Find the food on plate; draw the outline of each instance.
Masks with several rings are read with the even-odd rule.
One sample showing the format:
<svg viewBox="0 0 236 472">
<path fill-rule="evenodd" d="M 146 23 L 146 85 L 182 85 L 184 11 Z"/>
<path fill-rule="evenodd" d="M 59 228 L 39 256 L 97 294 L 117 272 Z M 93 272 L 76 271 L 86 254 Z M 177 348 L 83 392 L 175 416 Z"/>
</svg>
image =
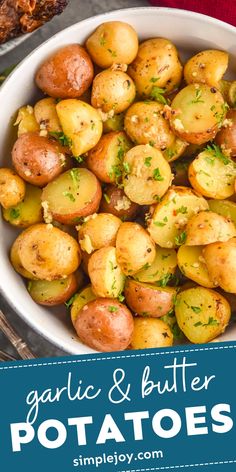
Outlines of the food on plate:
<svg viewBox="0 0 236 472">
<path fill-rule="evenodd" d="M 19 203 L 23 200 L 25 195 L 26 187 L 24 180 L 13 170 L 8 168 L 0 168 L 0 204 L 6 209 L 10 208 Z"/>
<path fill-rule="evenodd" d="M 151 264 L 147 264 L 138 272 L 133 277 L 140 282 L 154 283 L 158 283 L 160 286 L 164 286 L 172 279 L 176 269 L 177 265 L 177 260 L 176 251 L 173 249 L 169 249 L 163 248 L 156 246 L 156 253 L 155 258 Z"/>
<path fill-rule="evenodd" d="M 91 301 L 95 300 L 97 297 L 94 293 L 92 289 L 91 285 L 88 285 L 72 297 L 71 305 L 69 301 L 69 306 L 71 306 L 70 311 L 71 315 L 71 320 L 74 327 L 75 327 L 76 322 L 79 315 L 79 314 L 84 306 Z"/>
<path fill-rule="evenodd" d="M 236 227 L 236 203 L 233 202 L 229 200 L 217 200 L 211 199 L 213 200 L 208 200 L 208 202 L 210 210 L 229 219 L 233 221 L 233 222 Z"/>
<path fill-rule="evenodd" d="M 79 242 L 81 249 L 89 254 L 98 249 L 109 246 L 115 246 L 117 233 L 120 226 L 122 222 L 119 218 L 111 214 L 107 213 L 100 213 L 98 214 L 94 213 L 91 218 L 90 218 L 81 225 L 79 229 Z"/>
<path fill-rule="evenodd" d="M 173 345 L 173 339 L 174 337 L 170 327 L 163 320 L 155 318 L 145 317 L 134 317 L 134 329 L 131 341 L 131 349 L 144 349 L 162 347 L 168 347 Z"/>
<path fill-rule="evenodd" d="M 25 190 L 25 194 L 23 199 L 21 202 L 6 209 L 3 209 L 3 218 L 7 221 L 14 226 L 24 228 L 43 221 L 43 211 L 41 204 L 41 200 L 42 190 L 38 187 L 36 187 L 30 184 L 26 183 Z"/>
<path fill-rule="evenodd" d="M 233 222 L 223 216 L 218 214 L 211 211 L 201 211 L 190 219 L 187 224 L 186 229 L 187 234 L 185 244 L 188 246 L 194 246 L 205 245 L 219 241 L 226 241 L 235 236 L 236 236 L 236 228 Z"/>
<path fill-rule="evenodd" d="M 51 306 L 59 305 L 66 302 L 75 292 L 77 290 L 78 286 L 75 274 L 71 274 L 66 278 L 55 280 L 48 281 L 46 280 L 31 280 L 28 282 L 27 289 L 30 295 L 35 302 L 42 305 Z"/>
<path fill-rule="evenodd" d="M 189 59 L 185 65 L 184 70 L 184 77 L 187 84 L 198 83 L 206 84 L 211 87 L 215 87 L 219 88 L 219 83 L 222 78 L 228 67 L 229 55 L 227 52 L 218 50 L 205 50 L 198 53 L 194 56 Z"/>
<path fill-rule="evenodd" d="M 25 133 L 30 132 L 36 132 L 40 130 L 40 126 L 36 120 L 34 113 L 34 109 L 31 105 L 28 105 L 21 107 L 18 112 L 16 120 L 13 126 L 17 126 L 17 133 L 18 137 Z"/>
<path fill-rule="evenodd" d="M 203 254 L 202 249 L 203 251 L 203 246 L 192 246 L 182 245 L 179 249 L 177 255 L 178 266 L 183 275 L 189 279 L 204 287 L 209 288 L 213 288 L 217 285 L 211 279 L 209 275 Z"/>
<path fill-rule="evenodd" d="M 116 70 L 106 69 L 95 76 L 92 88 L 91 103 L 93 107 L 101 109 L 105 113 L 109 113 L 109 112 L 113 114 L 120 113 L 127 109 L 134 100 L 135 98 L 136 91 L 134 82 L 128 74 L 120 70 Z"/>
<path fill-rule="evenodd" d="M 219 285 L 224 291 L 231 293 L 236 293 L 236 266 L 235 262 L 236 258 L 236 238 L 232 238 L 225 242 L 217 242 L 207 245 L 203 250 L 203 255 L 209 274 L 215 285 Z"/>
<path fill-rule="evenodd" d="M 124 292 L 125 297 L 127 305 L 133 312 L 143 316 L 158 317 L 164 316 L 174 308 L 174 303 L 177 292 L 176 288 L 172 287 L 159 287 L 155 285 L 148 284 L 136 281 L 137 280 L 127 279 Z"/>
<path fill-rule="evenodd" d="M 94 252 L 89 259 L 88 264 L 88 274 L 90 278 L 93 292 L 99 297 L 116 298 L 123 292 L 125 281 L 125 276 L 120 265 L 117 260 L 116 249 L 115 247 L 110 246 L 108 247 L 103 247 Z"/>
<path fill-rule="evenodd" d="M 221 146 L 223 150 L 224 150 L 232 157 L 236 157 L 236 111 L 235 109 L 231 109 L 227 112 L 226 119 L 226 126 L 222 127 L 216 136 L 215 141 L 217 145 Z"/>
<path fill-rule="evenodd" d="M 47 97 L 40 100 L 35 104 L 33 111 L 35 119 L 38 125 L 42 131 L 45 130 L 50 133 L 60 133 L 62 130 L 57 113 L 56 108 L 56 104 L 57 104 L 55 99 L 51 97 Z"/>
</svg>

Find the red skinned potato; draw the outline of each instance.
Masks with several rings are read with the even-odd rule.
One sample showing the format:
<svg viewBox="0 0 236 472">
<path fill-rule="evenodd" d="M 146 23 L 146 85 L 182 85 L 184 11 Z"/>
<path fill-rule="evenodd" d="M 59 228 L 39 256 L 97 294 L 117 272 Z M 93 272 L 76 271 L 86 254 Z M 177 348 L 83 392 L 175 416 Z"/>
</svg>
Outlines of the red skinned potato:
<svg viewBox="0 0 236 472">
<path fill-rule="evenodd" d="M 153 317 L 157 318 L 166 315 L 169 311 L 173 309 L 174 305 L 174 300 L 177 293 L 176 288 L 170 287 L 166 287 L 164 288 L 149 284 L 142 283 L 131 279 L 127 279 L 124 292 L 127 305 L 132 311 L 140 315 Z"/>
<path fill-rule="evenodd" d="M 86 304 L 79 313 L 75 325 L 76 331 L 81 341 L 93 349 L 104 352 L 118 351 L 125 350 L 129 345 L 132 337 L 134 325 L 132 314 L 127 307 L 116 300 L 114 300 L 103 298 L 99 298 Z"/>
<path fill-rule="evenodd" d="M 101 202 L 100 211 L 106 213 L 110 213 L 120 218 L 121 220 L 126 221 L 132 220 L 136 217 L 140 207 L 139 205 L 131 201 L 125 194 L 123 189 L 112 185 L 110 185 L 105 188 Z"/>
<path fill-rule="evenodd" d="M 229 150 L 231 157 L 236 157 L 236 110 L 234 109 L 230 109 L 232 110 L 229 110 L 226 116 L 226 120 L 230 120 L 226 123 L 227 127 L 222 127 L 220 131 L 216 134 L 215 141 L 217 145 L 221 146 L 225 149 Z"/>
<path fill-rule="evenodd" d="M 12 158 L 13 164 L 18 174 L 26 181 L 36 186 L 42 187 L 59 175 L 63 170 L 66 160 L 62 147 L 58 145 L 55 141 L 49 139 L 36 133 L 25 133 L 20 136 L 15 143 L 12 152 Z"/>
<path fill-rule="evenodd" d="M 37 71 L 35 79 L 37 86 L 46 94 L 54 98 L 78 98 L 88 89 L 92 82 L 94 73 L 93 64 L 88 54 L 84 48 L 78 44 L 71 44 L 61 48 L 44 62 Z"/>
</svg>

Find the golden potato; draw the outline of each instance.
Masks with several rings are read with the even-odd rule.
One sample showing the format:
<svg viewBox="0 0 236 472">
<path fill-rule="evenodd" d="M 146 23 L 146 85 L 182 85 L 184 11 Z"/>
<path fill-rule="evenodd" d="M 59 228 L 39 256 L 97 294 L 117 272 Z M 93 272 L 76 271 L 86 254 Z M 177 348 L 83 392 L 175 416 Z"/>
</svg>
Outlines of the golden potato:
<svg viewBox="0 0 236 472">
<path fill-rule="evenodd" d="M 126 281 L 124 293 L 126 302 L 128 306 L 133 312 L 143 316 L 160 317 L 166 315 L 169 311 L 173 309 L 174 305 L 174 301 L 177 293 L 177 289 L 172 287 L 165 287 L 165 288 L 154 286 L 156 285 L 147 284 L 130 279 L 127 279 Z"/>
<path fill-rule="evenodd" d="M 215 285 L 219 285 L 224 291 L 232 293 L 236 293 L 236 238 L 233 238 L 225 242 L 216 242 L 211 244 L 207 246 L 203 249 L 203 255 L 210 277 Z"/>
<path fill-rule="evenodd" d="M 116 70 L 107 69 L 96 75 L 93 81 L 91 100 L 91 103 L 94 108 L 99 108 L 105 113 L 113 111 L 115 114 L 120 113 L 127 109 L 134 100 L 136 92 L 135 86 L 133 81 L 129 75 L 122 71 Z"/>
<path fill-rule="evenodd" d="M 215 87 L 219 88 L 219 83 L 227 69 L 228 65 L 229 58 L 229 54 L 227 52 L 218 50 L 211 49 L 199 52 L 188 60 L 184 67 L 184 77 L 187 84 L 197 83 L 201 83 L 209 85 L 211 87 Z"/>
<path fill-rule="evenodd" d="M 154 261 L 155 257 L 155 245 L 153 241 L 147 232 L 142 226 L 137 223 L 131 222 L 124 222 L 120 227 L 117 234 L 116 247 L 117 260 L 124 274 L 129 276 L 135 274 L 145 266 L 145 264 L 150 264 Z"/>
<path fill-rule="evenodd" d="M 34 109 L 34 113 L 36 121 L 41 130 L 45 130 L 49 132 L 61 132 L 62 130 L 57 113 L 56 108 L 56 100 L 50 97 L 48 97 L 40 100 L 35 104 Z"/>
<path fill-rule="evenodd" d="M 227 107 L 221 94 L 217 89 L 201 84 L 191 84 L 182 89 L 174 98 L 171 105 L 172 113 L 170 116 L 170 124 L 175 134 L 182 139 L 190 143 L 197 144 L 201 144 L 213 139 L 223 123 L 226 115 Z"/>
<path fill-rule="evenodd" d="M 84 288 L 78 293 L 73 297 L 73 300 L 71 306 L 71 320 L 74 327 L 75 327 L 76 322 L 79 315 L 79 314 L 84 306 L 91 301 L 95 300 L 97 298 L 95 294 L 94 294 L 92 290 L 91 285 L 88 285 L 88 286 Z"/>
<path fill-rule="evenodd" d="M 32 226 L 23 232 L 19 242 L 18 253 L 22 266 L 34 276 L 41 280 L 47 280 L 49 281 L 64 278 L 76 271 L 80 264 L 81 260 L 80 248 L 75 239 L 70 236 L 70 235 L 51 225 L 43 224 L 38 224 Z"/>
<path fill-rule="evenodd" d="M 25 183 L 19 175 L 11 169 L 7 168 L 0 168 L 0 203 L 3 207 L 3 208 L 7 209 L 16 205 L 21 202 L 24 198 L 26 189 Z"/>
<path fill-rule="evenodd" d="M 216 285 L 210 278 L 205 261 L 203 255 L 202 251 L 204 246 L 190 246 L 182 245 L 179 249 L 177 255 L 178 266 L 183 275 L 200 285 L 207 288 L 214 288 Z"/>
<path fill-rule="evenodd" d="M 67 278 L 56 280 L 49 281 L 45 280 L 32 280 L 28 282 L 27 289 L 30 295 L 35 302 L 41 305 L 52 306 L 59 305 L 65 303 L 77 290 L 78 286 L 75 274 L 70 274 Z"/>
<path fill-rule="evenodd" d="M 88 272 L 92 285 L 92 289 L 95 294 L 100 297 L 117 298 L 122 292 L 124 288 L 125 281 L 125 277 L 117 260 L 116 251 L 115 247 L 103 247 L 93 253 L 89 259 L 88 266 Z"/>
<path fill-rule="evenodd" d="M 140 44 L 136 58 L 133 63 L 129 66 L 128 71 L 129 75 L 134 79 L 138 94 L 144 97 L 150 97 L 163 103 L 163 92 L 170 92 L 177 88 L 180 83 L 182 76 L 182 66 L 179 60 L 177 50 L 173 43 L 170 40 L 162 38 L 154 38 L 145 41 Z"/>
<path fill-rule="evenodd" d="M 84 223 L 82 225 L 79 230 L 79 242 L 81 249 L 89 254 L 98 249 L 109 246 L 115 246 L 117 233 L 122 221 L 114 215 L 106 213 L 98 213 L 100 214 L 95 214 Z"/>
<path fill-rule="evenodd" d="M 185 244 L 188 246 L 192 246 L 205 245 L 215 242 L 220 241 L 226 241 L 235 236 L 236 236 L 236 228 L 232 221 L 227 219 L 223 216 L 218 214 L 211 211 L 202 211 L 195 215 L 188 221 L 186 228 L 187 235 Z"/>
<path fill-rule="evenodd" d="M 233 160 L 223 153 L 219 147 L 215 145 L 209 146 L 194 159 L 190 165 L 188 171 L 188 176 L 191 184 L 196 191 L 209 198 L 218 199 L 225 199 L 234 194 L 234 185 L 236 174 L 236 165 Z"/>
<path fill-rule="evenodd" d="M 147 229 L 155 243 L 164 248 L 174 248 L 184 244 L 187 236 L 185 229 L 188 220 L 195 214 L 202 210 L 208 210 L 208 204 L 205 199 L 191 189 L 186 187 L 177 187 L 173 186 L 168 191 L 160 202 L 153 209 L 153 213 L 148 222 L 148 229 Z"/>
<path fill-rule="evenodd" d="M 133 335 L 131 341 L 131 349 L 140 349 L 157 348 L 168 347 L 173 345 L 173 335 L 171 330 L 169 326 L 165 322 L 160 319 L 151 318 L 147 317 L 134 317 L 134 328 Z"/>
<path fill-rule="evenodd" d="M 208 200 L 208 202 L 210 210 L 221 215 L 230 220 L 234 223 L 235 227 L 236 225 L 236 203 L 233 202 L 228 200 L 215 200 L 211 199 L 213 200 Z"/>
<path fill-rule="evenodd" d="M 231 157 L 236 157 L 236 110 L 230 109 L 227 113 L 226 117 L 225 124 L 216 135 L 215 140 L 216 144 L 222 147 L 222 149 L 227 151 L 227 153 L 229 153 Z"/>
<path fill-rule="evenodd" d="M 234 81 L 230 83 L 228 91 L 228 101 L 230 105 L 230 106 L 235 107 L 236 101 L 236 81 Z"/>
<path fill-rule="evenodd" d="M 120 21 L 110 21 L 100 24 L 94 32 L 89 37 L 86 42 L 86 47 L 94 63 L 100 67 L 105 69 L 110 67 L 113 63 L 130 64 L 136 57 L 138 50 L 138 37 L 136 32 L 131 25 Z"/>
<path fill-rule="evenodd" d="M 163 155 L 168 162 L 172 162 L 176 160 L 181 156 L 182 156 L 185 151 L 189 145 L 187 142 L 182 140 L 183 139 L 177 138 L 175 135 L 175 139 L 172 145 L 168 148 L 163 151 Z"/>
<path fill-rule="evenodd" d="M 134 147 L 125 154 L 123 165 L 124 169 L 123 180 L 124 191 L 130 200 L 140 205 L 147 205 L 154 204 L 158 199 L 164 195 L 171 184 L 172 178 L 171 170 L 170 166 L 164 158 L 161 152 L 148 144 L 146 145 L 139 145 Z"/>
<path fill-rule="evenodd" d="M 177 299 L 175 307 L 175 311 L 178 324 L 180 328 L 191 342 L 196 344 L 209 342 L 224 332 L 228 324 L 231 314 L 230 306 L 226 299 L 220 294 L 213 290 L 201 287 L 196 287 L 181 292 L 177 295 Z"/>
<path fill-rule="evenodd" d="M 150 264 L 146 264 L 142 269 L 142 270 L 135 274 L 134 278 L 140 282 L 157 283 L 161 286 L 165 286 L 171 278 L 174 273 L 177 266 L 177 258 L 176 253 L 174 249 L 169 249 L 163 248 L 156 246 L 156 255 L 154 261 Z"/>
<path fill-rule="evenodd" d="M 24 238 L 25 232 L 31 228 L 29 228 L 20 233 L 19 235 L 14 242 L 11 247 L 10 252 L 10 261 L 15 271 L 25 278 L 28 279 L 32 280 L 33 279 L 37 279 L 34 275 L 25 269 L 22 264 L 19 255 L 19 249 L 20 243 L 22 238 Z"/>
<path fill-rule="evenodd" d="M 18 112 L 18 113 L 14 126 L 18 126 L 17 131 L 17 133 L 18 137 L 23 134 L 29 132 L 34 132 L 39 131 L 39 126 L 36 120 L 33 107 L 29 105 L 28 105 L 21 107 Z"/>
<path fill-rule="evenodd" d="M 131 201 L 125 194 L 123 189 L 112 185 L 110 185 L 105 187 L 102 198 L 100 207 L 100 211 L 107 213 L 110 213 L 118 217 L 123 221 L 127 221 L 135 219 L 139 210 L 139 205 Z"/>
<path fill-rule="evenodd" d="M 37 72 L 35 78 L 37 86 L 45 93 L 51 97 L 58 98 L 75 98 L 79 97 L 88 89 L 92 82 L 94 73 L 92 61 L 84 48 L 78 44 L 71 44 L 60 48 L 59 50 L 55 52 L 42 63 Z"/>
<path fill-rule="evenodd" d="M 43 221 L 42 209 L 41 202 L 41 198 L 42 190 L 29 184 L 26 184 L 26 190 L 24 198 L 19 204 L 7 209 L 3 209 L 3 218 L 8 222 L 14 226 L 20 227 L 24 228 Z"/>
<path fill-rule="evenodd" d="M 118 113 L 107 119 L 103 122 L 103 132 L 106 133 L 110 132 L 111 131 L 120 131 L 124 129 L 124 113 Z"/>
<path fill-rule="evenodd" d="M 102 134 L 103 127 L 100 115 L 91 105 L 76 99 L 61 100 L 56 106 L 56 110 L 59 118 L 60 123 L 64 133 L 71 142 L 70 147 L 74 156 L 79 156 L 93 148 L 98 142 Z"/>
</svg>

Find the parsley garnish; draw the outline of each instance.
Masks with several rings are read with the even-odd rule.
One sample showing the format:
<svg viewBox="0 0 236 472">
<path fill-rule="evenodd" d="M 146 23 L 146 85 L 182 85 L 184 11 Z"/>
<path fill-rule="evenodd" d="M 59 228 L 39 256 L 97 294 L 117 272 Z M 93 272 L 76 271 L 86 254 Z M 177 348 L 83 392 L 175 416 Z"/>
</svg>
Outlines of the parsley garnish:
<svg viewBox="0 0 236 472">
<path fill-rule="evenodd" d="M 152 156 L 148 156 L 150 157 L 146 157 L 144 163 L 144 164 L 146 167 L 150 167 L 151 165 Z"/>
<path fill-rule="evenodd" d="M 118 301 L 122 303 L 125 299 L 125 297 L 121 292 L 118 296 Z"/>
<path fill-rule="evenodd" d="M 65 306 L 68 308 L 72 305 L 74 301 L 77 296 L 77 294 L 74 294 L 70 299 L 65 302 Z"/>
<path fill-rule="evenodd" d="M 215 326 L 219 325 L 219 322 L 215 319 L 213 317 L 209 317 L 208 321 L 207 323 L 203 323 L 200 321 L 194 324 L 195 327 L 204 326 L 202 327 L 209 326 Z"/>
<path fill-rule="evenodd" d="M 156 168 L 155 170 L 154 168 L 153 175 L 154 180 L 158 181 L 162 181 L 165 179 L 161 176 L 159 168 Z"/>
<path fill-rule="evenodd" d="M 129 174 L 130 172 L 130 166 L 128 162 L 123 162 L 123 167 L 125 171 L 126 174 Z"/>
<path fill-rule="evenodd" d="M 65 191 L 63 192 L 63 196 L 67 197 L 73 202 L 75 202 L 75 198 L 72 193 Z"/>
<path fill-rule="evenodd" d="M 79 163 L 83 163 L 84 159 L 84 157 L 82 156 L 74 156 L 73 155 L 74 159 L 77 159 L 75 160 Z"/>
<path fill-rule="evenodd" d="M 170 275 L 169 273 L 165 275 L 157 282 L 157 285 L 163 288 L 164 287 L 166 287 L 169 282 L 173 277 L 171 273 Z"/>
<path fill-rule="evenodd" d="M 167 101 L 164 95 L 166 91 L 164 88 L 161 88 L 157 86 L 153 86 L 150 95 L 150 97 L 154 100 L 158 102 L 163 104 L 167 104 Z"/>
<path fill-rule="evenodd" d="M 182 206 L 176 210 L 176 214 L 182 213 L 180 214 L 186 214 L 188 211 L 187 207 L 183 206 Z"/>
<path fill-rule="evenodd" d="M 70 147 L 72 144 L 72 140 L 62 132 L 50 132 L 49 134 L 53 137 L 57 139 L 60 143 L 63 146 Z"/>
<path fill-rule="evenodd" d="M 79 180 L 80 180 L 79 177 L 79 169 L 71 169 L 70 171 L 70 175 L 72 179 L 74 185 L 77 186 L 78 186 Z"/>
<path fill-rule="evenodd" d="M 196 306 L 191 306 L 192 311 L 195 313 L 200 313 L 202 311 L 200 307 Z"/>
<path fill-rule="evenodd" d="M 114 306 L 109 306 L 108 309 L 108 311 L 112 313 L 118 311 L 118 307 Z"/>
<path fill-rule="evenodd" d="M 178 246 L 180 246 L 184 244 L 186 240 L 187 236 L 187 235 L 186 231 L 183 231 L 183 232 L 179 234 L 179 235 L 175 237 L 175 244 Z"/>
<path fill-rule="evenodd" d="M 224 155 L 220 147 L 215 144 L 212 144 L 212 146 L 208 145 L 205 150 L 211 155 L 204 158 L 208 161 L 207 162 L 213 165 L 214 163 L 215 158 L 216 158 L 222 161 L 225 166 L 231 162 L 231 158 L 230 160 L 225 154 Z"/>
<path fill-rule="evenodd" d="M 202 94 L 202 90 L 199 88 L 197 88 L 195 94 L 195 95 L 196 98 L 190 102 L 193 104 L 198 103 L 204 103 L 204 100 L 201 100 Z"/>
<path fill-rule="evenodd" d="M 109 48 L 107 49 L 109 53 L 110 52 L 112 56 L 113 57 L 117 57 L 117 55 L 116 51 L 113 50 Z"/>
<path fill-rule="evenodd" d="M 109 204 L 111 201 L 110 197 L 105 193 L 104 192 L 103 196 L 106 202 Z"/>
<path fill-rule="evenodd" d="M 19 218 L 20 214 L 20 210 L 15 208 L 12 208 L 10 211 L 10 219 L 15 219 Z"/>
<path fill-rule="evenodd" d="M 150 80 L 150 82 L 155 83 L 159 80 L 160 80 L 160 77 L 152 77 Z"/>
</svg>

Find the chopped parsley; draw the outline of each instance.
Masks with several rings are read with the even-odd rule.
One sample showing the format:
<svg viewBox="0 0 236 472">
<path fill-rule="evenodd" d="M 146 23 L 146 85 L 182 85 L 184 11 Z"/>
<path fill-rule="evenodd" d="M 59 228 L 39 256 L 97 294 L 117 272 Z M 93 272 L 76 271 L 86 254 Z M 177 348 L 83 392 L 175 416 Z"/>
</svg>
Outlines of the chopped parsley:
<svg viewBox="0 0 236 472">
<path fill-rule="evenodd" d="M 215 144 L 212 144 L 212 146 L 209 145 L 204 149 L 211 155 L 204 158 L 209 164 L 213 165 L 215 159 L 218 159 L 223 162 L 224 165 L 226 165 L 233 161 L 231 161 L 231 159 L 226 156 L 222 151 L 220 147 Z"/>
<path fill-rule="evenodd" d="M 116 51 L 113 50 L 109 48 L 107 49 L 109 53 L 110 51 L 111 56 L 113 57 L 117 57 L 117 55 Z"/>
<path fill-rule="evenodd" d="M 74 301 L 77 296 L 77 294 L 74 294 L 70 299 L 65 302 L 65 306 L 68 308 L 72 305 Z"/>
<path fill-rule="evenodd" d="M 113 313 L 118 311 L 118 307 L 114 306 L 109 306 L 108 309 L 109 312 Z"/>
<path fill-rule="evenodd" d="M 162 175 L 161 176 L 159 168 L 155 168 L 157 169 L 154 169 L 153 174 L 153 179 L 157 181 L 163 181 L 164 179 Z"/>
<path fill-rule="evenodd" d="M 186 231 L 183 231 L 183 232 L 179 234 L 179 235 L 175 237 L 175 244 L 178 246 L 180 246 L 184 244 L 186 240 L 187 236 L 187 235 Z"/>
<path fill-rule="evenodd" d="M 149 156 L 145 158 L 144 164 L 146 167 L 150 167 L 151 165 L 152 156 Z"/>
<path fill-rule="evenodd" d="M 79 163 L 83 163 L 84 161 L 84 157 L 82 156 L 73 156 L 75 160 Z"/>
<path fill-rule="evenodd" d="M 126 174 L 129 174 L 130 172 L 130 166 L 128 162 L 123 162 L 123 167 Z"/>
<path fill-rule="evenodd" d="M 106 202 L 109 204 L 111 201 L 110 197 L 105 193 L 104 192 L 103 196 Z"/>
<path fill-rule="evenodd" d="M 167 286 L 167 285 L 173 277 L 172 274 L 168 274 L 170 273 L 166 274 L 157 282 L 158 287 L 159 286 L 162 287 L 162 288 Z"/>
<path fill-rule="evenodd" d="M 79 173 L 79 169 L 71 169 L 70 171 L 70 175 L 74 185 L 77 186 L 78 186 L 78 185 L 80 178 Z"/>
<path fill-rule="evenodd" d="M 166 91 L 164 88 L 161 88 L 155 85 L 156 86 L 153 86 L 150 94 L 150 98 L 151 98 L 156 101 L 163 104 L 167 104 L 167 101 L 164 95 Z"/>
<path fill-rule="evenodd" d="M 11 210 L 10 208 L 10 219 L 15 219 L 19 218 L 20 214 L 20 210 L 16 208 L 12 208 Z"/>
<path fill-rule="evenodd" d="M 187 214 L 188 210 L 187 207 L 183 206 L 179 207 L 181 208 L 176 209 L 176 215 L 180 213 L 183 214 Z"/>
<path fill-rule="evenodd" d="M 152 77 L 150 80 L 151 83 L 156 83 L 159 79 L 160 81 L 160 77 Z"/>
<path fill-rule="evenodd" d="M 63 196 L 64 196 L 68 198 L 73 202 L 75 202 L 75 198 L 73 194 L 69 192 L 65 191 L 63 192 Z"/>
<path fill-rule="evenodd" d="M 62 132 L 50 132 L 49 134 L 53 137 L 57 139 L 60 143 L 63 146 L 70 147 L 72 144 L 72 140 Z"/>
<path fill-rule="evenodd" d="M 196 306 L 191 306 L 192 311 L 195 313 L 200 313 L 202 311 L 200 307 Z"/>
<path fill-rule="evenodd" d="M 125 297 L 121 292 L 118 296 L 118 301 L 122 303 L 125 299 Z"/>
<path fill-rule="evenodd" d="M 204 100 L 201 99 L 202 95 L 202 90 L 198 87 L 196 90 L 195 95 L 195 99 L 191 101 L 192 104 L 199 103 L 204 103 Z"/>
<path fill-rule="evenodd" d="M 101 46 L 104 46 L 106 44 L 106 40 L 103 35 L 102 37 L 101 35 L 100 40 L 99 42 Z"/>
<path fill-rule="evenodd" d="M 203 323 L 200 321 L 194 324 L 195 327 L 199 327 L 200 326 L 204 327 L 209 326 L 215 326 L 219 325 L 219 322 L 215 319 L 213 317 L 209 317 L 208 321 L 207 323 Z"/>
</svg>

